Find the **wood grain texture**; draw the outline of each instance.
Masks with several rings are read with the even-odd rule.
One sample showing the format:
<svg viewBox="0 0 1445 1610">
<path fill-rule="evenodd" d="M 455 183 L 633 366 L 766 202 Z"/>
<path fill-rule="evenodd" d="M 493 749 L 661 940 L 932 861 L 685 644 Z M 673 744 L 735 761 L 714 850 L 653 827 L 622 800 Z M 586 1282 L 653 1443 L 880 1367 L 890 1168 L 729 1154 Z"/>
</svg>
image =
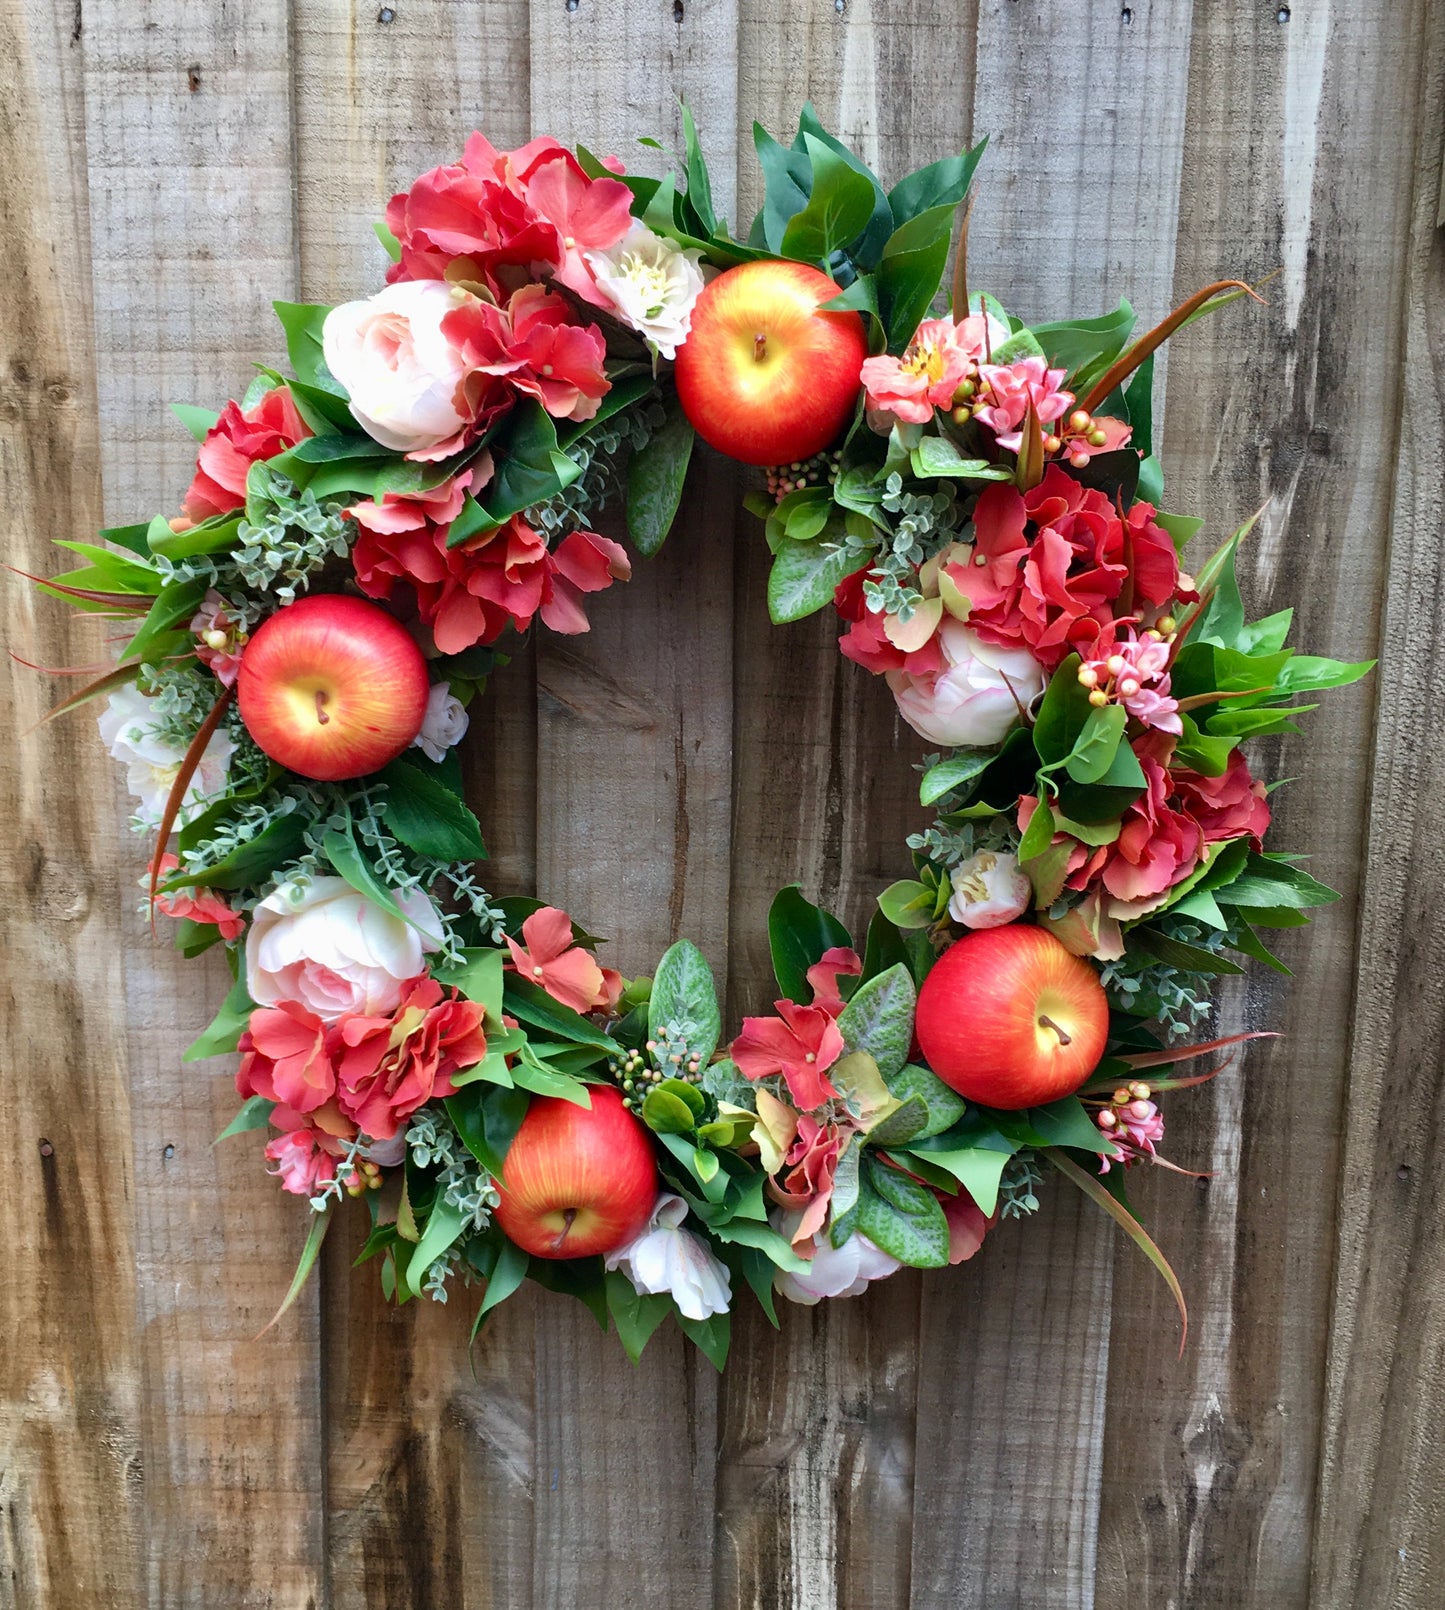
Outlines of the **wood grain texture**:
<svg viewBox="0 0 1445 1610">
<path fill-rule="evenodd" d="M 1445 1460 L 1439 1437 L 1445 1364 L 1445 1222 L 1441 1195 L 1442 1073 L 1445 1069 L 1445 926 L 1437 898 L 1445 879 L 1438 805 L 1444 764 L 1436 731 L 1445 679 L 1445 601 L 1440 582 L 1440 523 L 1445 467 L 1438 425 L 1445 396 L 1445 330 L 1442 326 L 1445 251 L 1434 208 L 1445 124 L 1445 26 L 1431 9 L 1417 59 L 1418 85 L 1413 101 L 1401 84 L 1400 121 L 1416 128 L 1401 360 L 1407 377 L 1399 416 L 1375 721 L 1374 765 L 1349 1075 L 1345 1093 L 1339 1222 L 1312 1582 L 1314 1603 L 1329 1607 L 1378 1603 L 1414 1610 L 1438 1603 L 1445 1580 Z"/>
<path fill-rule="evenodd" d="M 9 1135 L 0 1201 L 9 1246 L 0 1312 L 5 1340 L 0 1381 L 0 1602 L 18 1607 L 64 1604 L 87 1610 L 138 1601 L 146 1521 L 141 1479 L 140 1378 L 135 1327 L 134 1222 L 124 1028 L 112 1005 L 120 996 L 118 892 L 129 875 L 107 788 L 75 787 L 97 759 L 94 729 L 84 716 L 33 730 L 58 696 L 51 680 L 7 659 L 0 713 L 0 808 L 8 829 L 0 870 L 0 1021 Z M 76 536 L 99 521 L 82 90 L 79 53 L 69 27 L 48 10 L 8 3 L 0 8 L 0 50 L 12 66 L 0 82 L 0 129 L 9 157 L 0 171 L 0 230 L 9 246 L 0 326 L 0 529 L 8 561 L 33 573 L 54 573 L 52 538 Z M 51 606 L 15 576 L 5 577 L 6 647 L 34 665 L 82 665 L 100 659 L 102 627 Z"/>
<path fill-rule="evenodd" d="M 245 1143 L 211 1144 L 237 1107 L 230 1062 L 182 1065 L 181 1052 L 212 1015 L 227 983 L 219 957 L 187 963 L 150 936 L 128 878 L 119 878 L 109 895 L 121 912 L 137 1236 L 133 1278 L 140 1330 L 147 1601 L 160 1606 L 306 1605 L 322 1598 L 322 1425 L 315 1288 L 267 1339 L 253 1341 L 284 1293 L 307 1226 Z M 296 296 L 287 7 L 278 1 L 238 9 L 216 0 L 183 0 L 180 4 L 92 7 L 81 18 L 104 513 L 113 524 L 175 505 L 190 478 L 195 444 L 167 418 L 171 400 L 218 403 L 245 390 L 255 359 L 275 361 L 284 353 L 269 298 Z M 112 824 L 130 866 L 141 865 L 141 841 L 123 835 L 119 813 Z M 81 775 L 100 781 L 110 767 L 94 744 Z"/>
<path fill-rule="evenodd" d="M 1239 570 L 1254 612 L 1293 605 L 1307 647 L 1384 661 L 1374 684 L 1327 697 L 1305 736 L 1257 746 L 1259 769 L 1296 780 L 1275 798 L 1280 848 L 1303 848 L 1345 899 L 1281 945 L 1296 979 L 1255 972 L 1221 995 L 1217 1026 L 1285 1028 L 1205 1089 L 1170 1099 L 1167 1154 L 1216 1177 L 1130 1182 L 1192 1301 L 1191 1347 L 1180 1365 L 1168 1295 L 1093 1210 L 1053 1186 L 1036 1221 L 1002 1226 L 968 1268 L 899 1276 L 855 1301 L 784 1313 L 778 1333 L 745 1304 L 723 1381 L 674 1337 L 634 1369 L 575 1303 L 528 1290 L 494 1317 L 468 1362 L 466 1297 L 388 1310 L 356 1255 L 355 1223 L 332 1236 L 319 1288 L 259 1344 L 304 1227 L 243 1140 L 209 1148 L 234 1106 L 227 1066 L 178 1063 L 224 988 L 216 969 L 174 960 L 134 913 L 140 853 L 87 716 L 0 745 L 0 782 L 13 840 L 0 854 L 11 1249 L 0 1382 L 0 1604 L 18 1610 L 266 1605 L 292 1610 L 646 1609 L 1047 1610 L 1427 1610 L 1445 1601 L 1445 1464 L 1437 1444 L 1445 1341 L 1440 881 L 1441 505 L 1445 484 L 1440 232 L 1445 40 L 1438 6 L 1010 0 L 684 0 L 177 0 L 0 0 L 7 294 L 0 301 L 0 459 L 7 558 L 50 569 L 44 540 L 175 503 L 194 450 L 163 404 L 219 401 L 282 348 L 269 299 L 364 295 L 382 276 L 369 228 L 394 187 L 455 154 L 473 126 L 505 145 L 546 130 L 656 172 L 640 133 L 680 144 L 679 93 L 697 112 L 720 206 L 742 230 L 759 200 L 750 121 L 788 139 L 804 98 L 889 178 L 988 132 L 971 237 L 971 278 L 1032 319 L 1100 311 L 1125 293 L 1147 323 L 1208 279 L 1271 274 L 1269 310 L 1235 307 L 1182 335 L 1167 371 L 1166 503 L 1209 517 L 1201 548 L 1272 499 Z M 592 633 L 521 648 L 476 710 L 463 758 L 499 893 L 541 891 L 611 938 L 606 961 L 637 972 L 686 932 L 726 977 L 730 1025 L 773 998 L 764 919 L 773 891 L 791 880 L 860 928 L 879 888 L 906 870 L 920 748 L 879 683 L 837 657 L 834 621 L 769 626 L 760 528 L 734 509 L 745 477 L 702 461 L 669 547 L 591 605 Z M 45 665 L 96 658 L 100 634 L 15 586 L 6 589 L 7 646 Z M 4 720 L 27 729 L 50 690 L 13 667 Z"/>
<path fill-rule="evenodd" d="M 1275 797 L 1274 847 L 1310 851 L 1313 872 L 1345 895 L 1309 927 L 1279 937 L 1294 981 L 1256 970 L 1220 993 L 1219 1031 L 1268 1026 L 1286 1037 L 1250 1051 L 1197 1099 L 1171 1102 L 1168 1153 L 1186 1166 L 1217 1171 L 1205 1188 L 1183 1191 L 1153 1179 L 1142 1203 L 1190 1289 L 1194 1342 L 1178 1367 L 1157 1343 L 1168 1305 L 1131 1257 L 1118 1258 L 1109 1415 L 1132 1418 L 1143 1433 L 1106 1442 L 1099 1602 L 1272 1605 L 1307 1602 L 1311 1556 L 1325 1541 L 1314 1525 L 1328 1342 L 1322 1319 L 1329 1302 L 1356 948 L 1358 881 L 1369 819 L 1366 793 L 1377 683 L 1333 694 L 1307 719 L 1305 736 L 1253 746 L 1253 763 L 1266 774 L 1295 779 Z M 1295 605 L 1295 641 L 1350 659 L 1375 652 L 1394 470 L 1410 168 L 1377 161 L 1382 128 L 1410 149 L 1417 99 L 1412 16 L 1382 32 L 1366 14 L 1296 7 L 1283 23 L 1269 9 L 1239 4 L 1195 16 L 1175 296 L 1223 275 L 1256 280 L 1283 266 L 1266 290 L 1269 309 L 1235 307 L 1185 333 L 1176 346 L 1166 402 L 1174 420 L 1168 477 L 1170 501 L 1208 516 L 1202 552 L 1268 499 L 1270 504 L 1238 567 L 1247 605 L 1256 614 Z M 1242 144 L 1233 129 L 1240 116 L 1265 135 Z"/>
</svg>

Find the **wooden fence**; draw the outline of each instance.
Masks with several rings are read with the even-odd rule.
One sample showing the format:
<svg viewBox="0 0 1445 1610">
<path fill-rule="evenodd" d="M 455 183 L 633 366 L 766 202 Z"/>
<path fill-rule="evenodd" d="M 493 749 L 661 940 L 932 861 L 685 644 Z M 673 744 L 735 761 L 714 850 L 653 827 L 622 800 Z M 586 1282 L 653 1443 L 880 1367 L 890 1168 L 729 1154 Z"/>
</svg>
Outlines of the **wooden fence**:
<svg viewBox="0 0 1445 1610">
<path fill-rule="evenodd" d="M 251 1341 L 288 1279 L 302 1220 L 244 1143 L 210 1145 L 235 1105 L 227 1068 L 178 1061 L 224 989 L 219 967 L 178 962 L 137 916 L 140 852 L 88 716 L 30 733 L 53 689 L 17 667 L 3 711 L 5 1234 L 0 1422 L 0 1604 L 18 1607 L 475 1607 L 1029 1607 L 1432 1607 L 1445 1603 L 1445 1192 L 1441 1183 L 1445 629 L 1441 183 L 1445 23 L 1423 0 L 391 0 L 0 0 L 0 444 L 6 560 L 54 569 L 48 542 L 173 504 L 193 450 L 162 405 L 239 395 L 254 360 L 281 356 L 271 297 L 332 301 L 376 286 L 382 266 L 369 226 L 396 185 L 455 153 L 475 125 L 501 146 L 545 130 L 635 158 L 634 133 L 678 139 L 677 95 L 693 104 L 730 217 L 757 205 L 750 121 L 783 133 L 806 97 L 887 176 L 989 134 L 971 235 L 973 275 L 1030 318 L 1104 310 L 1124 291 L 1149 321 L 1204 281 L 1275 272 L 1268 310 L 1241 306 L 1185 333 L 1169 359 L 1164 452 L 1172 499 L 1222 531 L 1271 500 L 1241 573 L 1259 612 L 1296 603 L 1303 642 L 1382 667 L 1272 749 L 1282 847 L 1306 847 L 1345 899 L 1286 947 L 1296 979 L 1255 972 L 1224 994 L 1219 1024 L 1288 1031 L 1170 1110 L 1170 1152 L 1215 1177 L 1145 1179 L 1138 1194 L 1190 1293 L 1195 1327 L 1181 1363 L 1168 1295 L 1091 1208 L 1056 1190 L 1036 1222 L 1004 1227 L 966 1268 L 895 1278 L 859 1300 L 740 1324 L 724 1379 L 673 1339 L 632 1368 L 578 1307 L 529 1291 L 503 1309 L 468 1367 L 461 1304 L 389 1310 L 335 1235 L 318 1285 L 274 1334 Z M 592 635 L 526 649 L 496 681 L 467 749 L 498 891 L 539 889 L 615 939 L 609 959 L 635 972 L 684 931 L 727 973 L 732 1014 L 768 1000 L 764 911 L 784 881 L 860 920 L 923 819 L 887 691 L 837 656 L 827 620 L 773 630 L 764 617 L 764 547 L 726 469 L 706 464 L 665 554 L 595 606 Z M 11 580 L 6 646 L 47 666 L 95 660 L 97 637 Z"/>
</svg>

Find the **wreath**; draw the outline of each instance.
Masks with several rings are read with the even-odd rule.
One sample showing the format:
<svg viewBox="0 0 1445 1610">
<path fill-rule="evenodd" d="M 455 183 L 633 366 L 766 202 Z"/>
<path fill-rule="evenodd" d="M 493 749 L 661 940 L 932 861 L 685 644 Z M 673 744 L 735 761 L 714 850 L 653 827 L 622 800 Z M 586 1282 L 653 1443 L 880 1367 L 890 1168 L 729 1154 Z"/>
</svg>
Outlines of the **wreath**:
<svg viewBox="0 0 1445 1610">
<path fill-rule="evenodd" d="M 201 445 L 180 514 L 62 544 L 83 561 L 42 590 L 135 628 L 114 669 L 57 707 L 105 698 L 100 730 L 138 802 L 131 826 L 153 840 L 145 897 L 187 957 L 223 945 L 235 984 L 187 1059 L 239 1052 L 240 1110 L 222 1137 L 258 1131 L 279 1186 L 309 1202 L 309 1231 L 285 1312 L 347 1198 L 364 1203 L 384 1292 L 399 1303 L 481 1285 L 476 1326 L 527 1277 L 580 1297 L 634 1358 L 669 1316 L 721 1367 L 733 1301 L 748 1287 L 762 1307 L 851 1295 L 905 1265 L 930 1269 L 972 1258 L 998 1220 L 1032 1214 L 1045 1182 L 1067 1181 L 1105 1209 L 1161 1270 L 1185 1315 L 1178 1280 L 1128 1206 L 1129 1169 L 1163 1161 L 1161 1094 L 1214 1077 L 1170 1071 L 1250 1036 L 1197 1043 L 1214 980 L 1252 960 L 1280 969 L 1262 936 L 1334 897 L 1292 855 L 1263 848 L 1272 807 L 1241 746 L 1295 727 L 1311 696 L 1369 670 L 1288 648 L 1291 611 L 1247 622 L 1233 569 L 1249 520 L 1189 574 L 1180 558 L 1203 522 L 1167 512 L 1150 434 L 1153 355 L 1169 334 L 1251 291 L 1235 281 L 1208 286 L 1138 340 L 1131 309 L 1030 327 L 966 283 L 966 213 L 947 312 L 934 311 L 981 145 L 884 186 L 807 108 L 788 148 L 757 131 L 766 198 L 744 241 L 718 219 L 691 115 L 677 173 L 655 180 L 546 137 L 500 152 L 482 136 L 392 200 L 377 233 L 392 262 L 377 294 L 335 308 L 278 303 L 292 374 L 267 368 L 219 413 L 176 408 Z M 596 530 L 603 508 L 620 504 L 631 551 L 654 555 L 674 523 L 695 438 L 764 473 L 749 498 L 772 554 L 767 607 L 780 625 L 833 605 L 845 656 L 887 681 L 902 718 L 936 748 L 921 773 L 933 825 L 910 839 L 915 875 L 884 890 L 863 936 L 791 888 L 778 893 L 767 920 L 779 998 L 726 1042 L 708 962 L 683 938 L 636 980 L 599 964 L 595 940 L 559 908 L 482 886 L 480 826 L 465 801 L 455 745 L 510 635 L 585 632 L 591 596 L 630 576 L 629 548 Z"/>
</svg>

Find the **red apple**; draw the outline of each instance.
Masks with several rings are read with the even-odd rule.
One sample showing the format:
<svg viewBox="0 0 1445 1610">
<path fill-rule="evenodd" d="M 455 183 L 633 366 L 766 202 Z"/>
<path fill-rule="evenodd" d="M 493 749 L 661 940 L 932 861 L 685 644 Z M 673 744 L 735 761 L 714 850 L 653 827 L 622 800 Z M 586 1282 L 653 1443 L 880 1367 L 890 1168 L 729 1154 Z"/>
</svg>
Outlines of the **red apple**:
<svg viewBox="0 0 1445 1610">
<path fill-rule="evenodd" d="M 1048 1103 L 1077 1089 L 1100 1062 L 1108 1034 L 1108 1005 L 1097 971 L 1041 927 L 1012 924 L 968 934 L 944 952 L 926 979 L 919 995 L 916 1025 L 918 1043 L 928 1065 L 947 1084 L 968 1099 L 988 1107 L 1011 1110 Z"/>
<path fill-rule="evenodd" d="M 868 354 L 863 320 L 853 311 L 818 312 L 818 305 L 840 294 L 840 287 L 821 271 L 797 262 L 759 260 L 725 271 L 705 288 L 693 308 L 690 333 L 676 355 L 675 378 L 682 410 L 704 440 L 729 457 L 754 465 L 777 465 L 807 459 L 831 445 L 849 422 L 860 390 L 860 369 Z"/>
<path fill-rule="evenodd" d="M 263 753 L 301 776 L 324 781 L 351 779 L 378 770 L 406 750 L 421 730 L 428 702 L 429 679 L 423 654 L 406 630 L 379 606 L 348 595 L 320 594 L 301 598 L 266 620 L 243 649 L 237 682 L 239 712 L 247 729 Z"/>
<path fill-rule="evenodd" d="M 495 1218 L 511 1241 L 534 1256 L 549 1259 L 579 1258 L 609 1252 L 632 1242 L 647 1225 L 659 1191 L 656 1169 L 647 1130 L 626 1108 L 619 1091 L 607 1086 L 589 1086 L 590 1110 L 559 1098 L 534 1097 L 506 1155 Z"/>
</svg>

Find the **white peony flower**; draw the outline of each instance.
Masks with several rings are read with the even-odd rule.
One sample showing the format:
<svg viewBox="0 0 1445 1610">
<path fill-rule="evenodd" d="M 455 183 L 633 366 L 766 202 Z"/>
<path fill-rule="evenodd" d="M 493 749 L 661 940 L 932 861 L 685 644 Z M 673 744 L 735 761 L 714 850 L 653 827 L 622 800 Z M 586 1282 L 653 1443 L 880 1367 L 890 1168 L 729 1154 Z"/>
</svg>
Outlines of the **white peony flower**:
<svg viewBox="0 0 1445 1610">
<path fill-rule="evenodd" d="M 112 757 L 127 766 L 127 788 L 140 802 L 136 815 L 145 828 L 157 828 L 187 749 L 160 738 L 153 711 L 153 701 L 132 684 L 111 695 L 97 725 Z M 181 826 L 198 813 L 204 802 L 224 789 L 234 745 L 223 727 L 210 738 L 184 796 L 178 820 Z"/>
<path fill-rule="evenodd" d="M 1020 872 L 1016 854 L 983 850 L 958 865 L 951 873 L 953 892 L 947 909 L 954 921 L 969 929 L 986 929 L 1004 925 L 1017 919 L 1027 910 L 1032 899 L 1032 886 L 1027 876 Z"/>
<path fill-rule="evenodd" d="M 660 1193 L 646 1229 L 630 1244 L 607 1255 L 604 1266 L 609 1270 L 620 1270 L 640 1294 L 671 1293 L 683 1317 L 699 1321 L 728 1310 L 730 1302 L 730 1273 L 702 1238 L 682 1227 L 688 1211 L 684 1199 L 674 1193 Z"/>
<path fill-rule="evenodd" d="M 692 309 L 705 284 L 699 266 L 700 250 L 682 248 L 636 220 L 621 241 L 611 249 L 588 251 L 585 255 L 599 286 L 624 322 L 640 333 L 662 357 L 671 360 L 689 333 Z"/>
<path fill-rule="evenodd" d="M 282 885 L 256 907 L 246 943 L 247 985 L 251 997 L 258 1005 L 273 1006 L 283 1001 L 296 1001 L 327 1023 L 352 1014 L 385 1015 L 399 1006 L 405 983 L 425 972 L 424 955 L 441 947 L 442 922 L 429 897 L 419 889 L 396 894 L 397 902 L 412 922 L 403 922 L 363 896 L 340 877 L 326 876 Z"/>
<path fill-rule="evenodd" d="M 434 762 L 441 762 L 446 751 L 458 743 L 468 730 L 469 718 L 462 702 L 452 694 L 448 682 L 438 682 L 431 686 L 422 726 L 412 746 L 421 748 L 428 758 Z"/>
<path fill-rule="evenodd" d="M 466 370 L 461 355 L 442 334 L 441 321 L 471 294 L 441 281 L 425 280 L 392 284 L 370 298 L 339 305 L 328 314 L 323 324 L 323 353 L 328 368 L 349 394 L 351 412 L 365 431 L 384 446 L 406 453 L 426 451 L 456 435 L 469 420 L 455 406 Z"/>
<path fill-rule="evenodd" d="M 813 1253 L 806 1272 L 774 1271 L 775 1290 L 787 1300 L 810 1307 L 825 1298 L 851 1297 L 861 1294 L 871 1282 L 887 1277 L 902 1267 L 901 1263 L 856 1230 L 841 1247 L 834 1247 L 826 1227 L 812 1239 Z M 802 1216 L 790 1212 L 775 1216 L 775 1226 L 785 1238 L 790 1238 Z"/>
<path fill-rule="evenodd" d="M 987 747 L 1000 744 L 1030 703 L 1043 692 L 1047 679 L 1044 669 L 1025 648 L 1009 649 L 986 643 L 961 621 L 947 616 L 939 629 L 939 640 L 947 665 L 945 671 L 915 676 L 899 669 L 885 673 L 903 719 L 927 740 L 945 747 Z"/>
</svg>

